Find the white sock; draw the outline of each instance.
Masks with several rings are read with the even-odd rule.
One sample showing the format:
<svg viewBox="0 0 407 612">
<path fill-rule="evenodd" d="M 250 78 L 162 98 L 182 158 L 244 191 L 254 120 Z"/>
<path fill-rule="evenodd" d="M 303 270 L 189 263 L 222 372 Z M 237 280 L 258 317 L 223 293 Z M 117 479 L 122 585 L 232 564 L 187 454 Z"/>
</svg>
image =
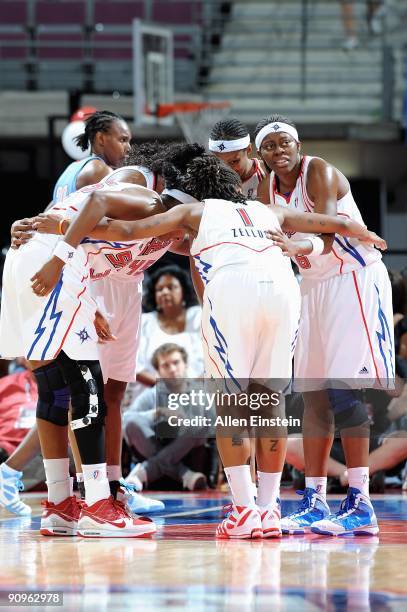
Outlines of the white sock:
<svg viewBox="0 0 407 612">
<path fill-rule="evenodd" d="M 68 497 L 72 496 L 72 481 L 69 475 L 69 458 L 60 458 L 58 459 L 45 459 L 43 460 L 46 477 L 46 481 L 48 489 L 48 501 L 53 503 L 58 504 Z"/>
<path fill-rule="evenodd" d="M 369 467 L 357 467 L 355 468 L 347 468 L 348 476 L 349 487 L 356 488 L 360 490 L 362 494 L 369 497 Z"/>
<path fill-rule="evenodd" d="M 90 506 L 102 499 L 106 499 L 111 495 L 110 491 L 109 482 L 107 478 L 107 474 L 106 463 L 102 463 L 100 464 L 96 464 L 82 465 L 85 487 L 85 500 L 87 505 Z"/>
<path fill-rule="evenodd" d="M 258 507 L 263 508 L 273 505 L 279 496 L 281 476 L 281 472 L 275 473 L 271 473 L 258 471 L 258 493 L 256 503 Z"/>
<path fill-rule="evenodd" d="M 238 466 L 234 466 L 225 468 L 225 472 L 232 494 L 235 505 L 243 506 L 254 505 L 253 483 L 251 477 L 250 466 L 246 465 L 242 465 Z"/>
<path fill-rule="evenodd" d="M 122 473 L 121 466 L 119 465 L 108 465 L 107 468 L 107 476 L 109 481 L 119 481 L 122 477 Z"/>
<path fill-rule="evenodd" d="M 83 473 L 79 472 L 77 472 L 76 475 L 76 479 L 77 483 L 81 483 L 85 481 L 84 480 Z"/>
<path fill-rule="evenodd" d="M 2 463 L 0 466 L 1 469 L 4 474 L 10 476 L 15 476 L 20 473 L 19 471 L 12 468 L 5 463 Z"/>
<path fill-rule="evenodd" d="M 327 477 L 310 477 L 306 476 L 305 479 L 306 487 L 314 489 L 318 494 L 321 497 L 325 500 L 326 499 Z"/>
</svg>

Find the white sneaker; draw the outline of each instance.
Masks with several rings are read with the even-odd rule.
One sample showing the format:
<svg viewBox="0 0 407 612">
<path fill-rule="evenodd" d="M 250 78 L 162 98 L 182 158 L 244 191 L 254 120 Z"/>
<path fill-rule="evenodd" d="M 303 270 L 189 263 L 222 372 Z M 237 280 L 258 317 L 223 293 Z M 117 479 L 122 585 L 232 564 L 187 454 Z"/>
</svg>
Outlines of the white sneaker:
<svg viewBox="0 0 407 612">
<path fill-rule="evenodd" d="M 207 485 L 207 481 L 206 477 L 203 473 L 190 470 L 187 470 L 184 474 L 182 480 L 183 485 L 184 489 L 187 489 L 191 491 L 206 489 Z"/>
<path fill-rule="evenodd" d="M 165 505 L 162 501 L 151 498 L 136 492 L 133 487 L 133 486 L 123 480 L 120 481 L 121 488 L 118 490 L 117 497 L 118 500 L 126 503 L 131 512 L 138 514 L 149 514 L 165 510 Z"/>
<path fill-rule="evenodd" d="M 19 494 L 24 488 L 21 479 L 23 475 L 22 472 L 13 470 L 14 473 L 10 474 L 7 469 L 8 466 L 5 463 L 0 466 L 0 506 L 2 506 L 9 511 L 20 516 L 26 516 L 31 514 L 31 508 L 20 500 Z"/>
<path fill-rule="evenodd" d="M 228 515 L 218 526 L 216 530 L 216 538 L 223 539 L 241 539 L 262 538 L 262 523 L 259 509 L 255 506 L 237 506 L 233 505 L 232 510 Z"/>
<path fill-rule="evenodd" d="M 77 535 L 77 529 L 81 506 L 75 496 L 71 496 L 57 504 L 50 502 L 46 500 L 42 502 L 44 508 L 41 519 L 40 534 L 47 536 L 73 536 Z"/>
<path fill-rule="evenodd" d="M 281 528 L 281 511 L 280 500 L 278 499 L 275 504 L 272 505 L 265 508 L 259 508 L 261 519 L 262 524 L 263 538 L 275 538 L 280 537 L 282 533 Z"/>
<path fill-rule="evenodd" d="M 125 505 L 111 497 L 100 500 L 90 506 L 82 504 L 81 514 L 78 523 L 78 535 L 85 537 L 149 537 L 156 532 L 156 526 L 150 519 L 146 518 L 133 516 L 125 506 Z"/>
<path fill-rule="evenodd" d="M 124 480 L 124 482 L 130 484 L 134 487 L 136 491 L 142 491 L 144 483 L 147 481 L 147 476 L 144 468 L 141 463 L 137 463 Z"/>
</svg>

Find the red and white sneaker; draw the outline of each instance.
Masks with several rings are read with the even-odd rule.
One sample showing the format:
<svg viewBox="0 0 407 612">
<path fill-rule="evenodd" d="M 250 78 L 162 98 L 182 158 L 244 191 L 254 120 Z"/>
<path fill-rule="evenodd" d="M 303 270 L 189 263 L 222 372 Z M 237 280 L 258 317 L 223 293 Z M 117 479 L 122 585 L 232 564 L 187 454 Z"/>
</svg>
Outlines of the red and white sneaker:
<svg viewBox="0 0 407 612">
<path fill-rule="evenodd" d="M 280 501 L 281 500 L 277 499 L 276 503 L 266 508 L 259 509 L 261 517 L 263 536 L 263 538 L 276 538 L 281 536 L 281 508 Z"/>
<path fill-rule="evenodd" d="M 76 536 L 81 507 L 76 497 L 72 496 L 67 498 L 58 504 L 55 504 L 46 500 L 42 502 L 44 508 L 41 519 L 40 534 L 47 536 Z"/>
<path fill-rule="evenodd" d="M 258 508 L 254 506 L 237 506 L 233 505 L 230 513 L 218 526 L 216 530 L 216 538 L 225 539 L 239 539 L 262 538 L 262 526 L 260 514 Z"/>
<path fill-rule="evenodd" d="M 109 498 L 100 500 L 89 507 L 83 503 L 78 525 L 78 535 L 85 537 L 148 537 L 152 535 L 156 532 L 156 524 L 148 518 L 139 517 L 130 513 L 123 503 L 115 500 L 111 495 Z"/>
</svg>

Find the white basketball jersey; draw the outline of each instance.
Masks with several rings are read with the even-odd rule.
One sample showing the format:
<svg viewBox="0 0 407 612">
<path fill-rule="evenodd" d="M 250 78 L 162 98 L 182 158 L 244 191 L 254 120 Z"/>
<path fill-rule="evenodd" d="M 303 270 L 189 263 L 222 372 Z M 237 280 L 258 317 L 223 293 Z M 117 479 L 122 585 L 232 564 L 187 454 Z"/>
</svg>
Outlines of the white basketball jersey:
<svg viewBox="0 0 407 612">
<path fill-rule="evenodd" d="M 272 242 L 265 235 L 265 229 L 280 229 L 280 225 L 276 216 L 268 207 L 256 201 L 248 201 L 244 204 L 215 199 L 205 200 L 202 217 L 198 233 L 191 247 L 191 254 L 195 260 L 197 268 L 205 284 L 211 280 L 219 269 L 223 269 L 227 266 L 242 266 L 247 269 L 266 270 L 277 277 L 292 275 L 291 263 L 288 258 L 283 256 L 280 248 L 274 246 Z"/>
<path fill-rule="evenodd" d="M 242 182 L 242 193 L 246 196 L 248 200 L 256 200 L 257 195 L 257 191 L 259 183 L 263 180 L 265 174 L 262 168 L 258 159 L 254 157 L 253 162 L 254 162 L 251 176 Z"/>
<path fill-rule="evenodd" d="M 347 238 L 339 235 L 335 235 L 332 251 L 328 254 L 309 258 L 303 255 L 293 258 L 299 267 L 302 276 L 309 278 L 323 279 L 357 270 L 381 259 L 380 251 L 354 238 Z M 294 189 L 288 197 L 277 192 L 275 175 L 270 177 L 270 202 L 284 206 L 288 206 L 301 212 L 313 212 L 314 204 L 308 196 L 306 187 L 309 164 L 314 157 L 303 156 L 301 170 Z M 364 225 L 362 217 L 350 190 L 337 202 L 337 214 L 354 220 Z M 289 237 L 299 241 L 305 239 L 310 235 L 297 232 L 290 233 Z"/>
<path fill-rule="evenodd" d="M 102 240 L 87 237 L 82 240 L 80 247 L 85 253 L 85 265 L 90 268 L 90 280 L 97 280 L 108 276 L 112 279 L 130 281 L 140 281 L 144 270 L 148 268 L 164 254 L 171 245 L 172 241 L 155 238 L 148 238 L 140 240 L 119 242 Z M 102 191 L 121 191 L 128 188 L 135 188 L 134 184 L 115 181 L 114 172 L 97 184 L 87 186 L 72 194 L 61 203 L 55 205 L 49 210 L 62 214 L 67 218 L 72 218 L 84 205 L 89 194 L 97 190 Z"/>
</svg>

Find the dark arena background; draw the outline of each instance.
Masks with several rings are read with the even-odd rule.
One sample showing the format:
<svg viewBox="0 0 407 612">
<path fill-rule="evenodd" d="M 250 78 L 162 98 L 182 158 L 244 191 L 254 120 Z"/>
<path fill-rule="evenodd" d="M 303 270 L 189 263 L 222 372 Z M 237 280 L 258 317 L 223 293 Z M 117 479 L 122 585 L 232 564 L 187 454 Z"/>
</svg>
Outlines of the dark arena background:
<svg viewBox="0 0 407 612">
<path fill-rule="evenodd" d="M 407 611 L 407 284 L 407 0 L 0 0 L 0 184 L 3 190 L 0 227 L 1 269 L 10 247 L 12 222 L 42 213 L 53 199 L 54 184 L 68 165 L 91 154 L 74 144 L 95 112 L 106 110 L 119 115 L 127 124 L 135 150 L 147 143 L 199 142 L 207 148 L 212 126 L 222 119 L 237 118 L 250 134 L 249 166 L 260 155 L 255 146 L 255 127 L 262 118 L 278 113 L 296 123 L 303 155 L 323 158 L 346 176 L 366 226 L 388 242 L 382 258 L 392 282 L 395 343 L 390 347 L 397 364 L 397 391 L 357 390 L 357 402 L 365 407 L 370 419 L 370 491 L 380 530 L 369 537 L 359 532 L 333 537 L 310 531 L 273 538 L 215 538 L 216 528 L 233 509 L 230 486 L 212 435 L 192 443 L 189 435 L 168 436 L 154 393 L 157 378 L 199 379 L 203 372 L 200 307 L 192 287 L 189 257 L 167 252 L 145 270 L 137 365 L 132 381 L 112 393 L 122 419 L 121 464 L 115 473 L 134 513 L 152 518 L 157 528 L 153 537 L 141 538 L 46 537 L 40 534 L 42 512 L 46 512 L 47 484 L 36 429 L 37 385 L 22 355 L 13 360 L 0 359 L 0 605 L 10 610 L 60 605 L 65 610 L 109 610 L 284 611 Z M 295 512 L 307 486 L 301 429 L 289 430 L 287 453 L 281 480 L 282 517 Z M 331 513 L 337 513 L 350 485 L 340 438 L 336 436 L 328 463 L 327 498 Z M 168 342 L 179 359 L 173 374 L 163 370 L 166 353 L 154 360 L 155 350 Z M 301 419 L 305 409 L 299 393 L 287 398 L 287 410 Z M 155 408 L 156 416 L 146 427 L 144 410 Z M 79 499 L 83 482 L 74 480 L 74 499 Z M 73 455 L 69 449 L 70 475 L 75 478 Z M 256 464 L 252 451 L 251 473 L 255 482 Z M 183 296 L 176 304 L 174 282 Z M 343 330 L 335 329 L 340 347 Z M 349 345 L 349 357 L 360 348 Z M 173 297 L 158 296 L 164 289 Z"/>
</svg>

